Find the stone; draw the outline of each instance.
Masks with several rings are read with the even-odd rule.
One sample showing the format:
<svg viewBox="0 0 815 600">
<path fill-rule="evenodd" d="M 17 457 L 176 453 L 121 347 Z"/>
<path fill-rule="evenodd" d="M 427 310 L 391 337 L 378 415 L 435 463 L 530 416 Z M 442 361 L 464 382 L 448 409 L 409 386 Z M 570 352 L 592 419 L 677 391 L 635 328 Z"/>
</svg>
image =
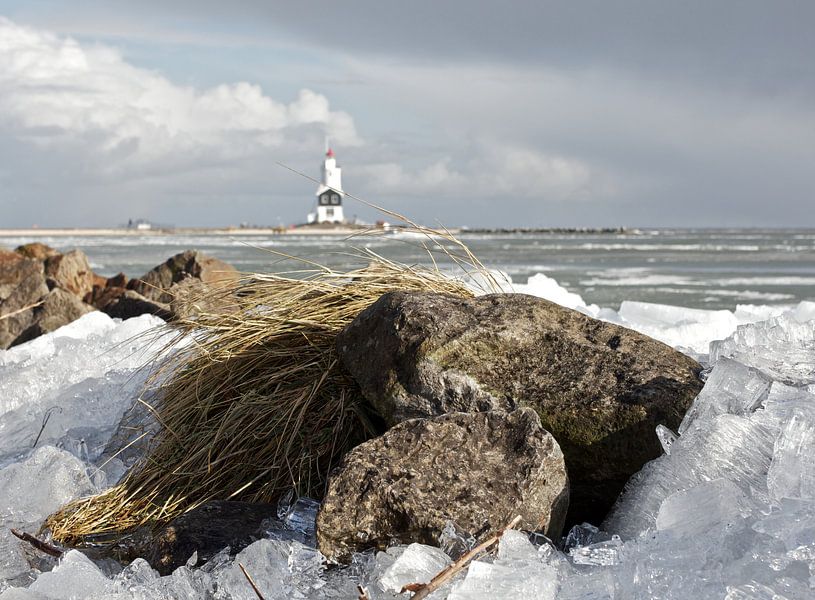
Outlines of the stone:
<svg viewBox="0 0 815 600">
<path fill-rule="evenodd" d="M 38 242 L 34 242 L 18 246 L 15 250 L 16 253 L 27 258 L 43 261 L 60 253 L 58 251 L 45 244 Z"/>
<path fill-rule="evenodd" d="M 73 250 L 64 254 L 59 254 L 49 257 L 45 262 L 45 276 L 53 282 L 53 286 L 66 290 L 81 299 L 93 290 L 94 276 L 86 255 L 80 250 Z"/>
<path fill-rule="evenodd" d="M 54 288 L 46 294 L 40 305 L 33 309 L 32 323 L 13 341 L 12 345 L 17 345 L 31 340 L 42 335 L 53 331 L 72 322 L 85 314 L 94 310 L 92 306 L 86 304 L 74 295 L 60 288 Z"/>
<path fill-rule="evenodd" d="M 153 314 L 167 321 L 172 320 L 173 314 L 169 306 L 160 302 L 151 300 L 132 290 L 122 290 L 122 293 L 104 305 L 101 310 L 113 318 L 127 319 L 145 314 Z M 118 290 L 114 292 L 115 288 L 111 288 L 111 294 L 115 293 L 118 294 Z"/>
<path fill-rule="evenodd" d="M 0 349 L 7 349 L 21 333 L 32 324 L 34 315 L 34 306 L 49 292 L 43 273 L 43 266 L 41 262 L 27 258 L 17 253 L 9 251 L 0 251 Z"/>
<path fill-rule="evenodd" d="M 274 505 L 232 501 L 211 501 L 176 518 L 154 536 L 147 551 L 147 560 L 161 575 L 168 575 L 177 568 L 186 564 L 195 552 L 197 555 L 197 565 L 203 564 L 228 546 L 232 555 L 236 554 L 257 540 L 265 537 L 264 521 L 276 518 L 276 509 Z"/>
<path fill-rule="evenodd" d="M 128 284 L 128 288 L 140 294 L 145 298 L 167 304 L 173 301 L 174 295 L 170 290 L 173 285 L 190 278 L 196 278 L 213 289 L 233 282 L 239 279 L 239 272 L 229 264 L 194 250 L 188 250 L 170 258 L 164 263 L 151 270 L 140 278 L 131 280 Z"/>
<path fill-rule="evenodd" d="M 386 294 L 362 313 L 338 336 L 337 347 L 342 363 L 358 383 L 365 397 L 390 426 L 409 418 L 434 416 L 451 411 L 507 410 L 519 405 L 533 408 L 560 445 L 565 456 L 571 484 L 569 523 L 591 522 L 600 523 L 616 499 L 628 478 L 663 451 L 654 430 L 659 423 L 675 431 L 692 401 L 702 387 L 699 363 L 666 345 L 634 331 L 590 317 L 542 299 L 521 294 L 497 294 L 467 299 L 439 294 L 396 292 Z"/>
<path fill-rule="evenodd" d="M 407 420 L 350 451 L 329 477 L 327 491 L 317 517 L 317 546 L 329 559 L 348 562 L 351 553 L 371 548 L 385 549 L 394 542 L 436 545 L 449 521 L 458 529 L 480 536 L 502 529 L 518 514 L 522 517 L 521 528 L 542 532 L 556 540 L 560 535 L 568 505 L 568 481 L 562 453 L 555 439 L 542 428 L 537 414 L 532 409 L 524 408 L 511 412 L 452 413 L 426 419 Z"/>
</svg>

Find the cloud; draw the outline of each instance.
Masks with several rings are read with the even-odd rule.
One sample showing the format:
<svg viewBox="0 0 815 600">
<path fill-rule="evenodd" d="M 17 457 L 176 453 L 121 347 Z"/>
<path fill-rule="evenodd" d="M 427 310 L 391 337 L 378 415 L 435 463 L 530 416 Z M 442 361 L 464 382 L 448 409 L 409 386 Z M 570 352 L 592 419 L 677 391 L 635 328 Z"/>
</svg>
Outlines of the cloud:
<svg viewBox="0 0 815 600">
<path fill-rule="evenodd" d="M 359 170 L 359 175 L 368 181 L 367 185 L 374 193 L 399 193 L 405 196 L 424 196 L 431 194 L 449 197 L 473 196 L 484 197 L 510 196 L 524 198 L 539 198 L 547 196 L 555 200 L 575 194 L 595 182 L 595 175 L 589 166 L 578 160 L 543 154 L 533 149 L 516 147 L 491 145 L 478 151 L 472 159 L 456 168 L 451 158 L 446 157 L 425 166 L 411 168 L 401 163 L 392 162 L 364 165 Z"/>
<path fill-rule="evenodd" d="M 346 112 L 331 110 L 327 97 L 304 88 L 293 101 L 286 103 L 267 96 L 258 85 L 246 82 L 223 84 L 203 90 L 177 85 L 159 73 L 130 65 L 116 49 L 100 45 L 83 45 L 73 39 L 22 26 L 0 16 L 0 127 L 23 142 L 44 149 L 82 148 L 88 160 L 96 163 L 98 171 L 117 177 L 162 173 L 170 169 L 188 169 L 239 160 L 290 143 L 298 143 L 306 136 L 325 133 L 346 147 L 362 144 L 353 120 Z"/>
</svg>

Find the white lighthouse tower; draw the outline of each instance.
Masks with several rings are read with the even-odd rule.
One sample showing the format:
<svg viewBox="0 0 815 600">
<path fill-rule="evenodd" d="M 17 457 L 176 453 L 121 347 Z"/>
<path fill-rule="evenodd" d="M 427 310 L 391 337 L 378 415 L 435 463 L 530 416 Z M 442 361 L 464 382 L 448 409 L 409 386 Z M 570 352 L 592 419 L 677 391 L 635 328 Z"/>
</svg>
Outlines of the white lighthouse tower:
<svg viewBox="0 0 815 600">
<path fill-rule="evenodd" d="M 317 199 L 316 211 L 308 215 L 308 223 L 345 223 L 342 205 L 343 194 L 341 179 L 341 169 L 337 164 L 333 150 L 329 147 L 326 152 L 324 162 L 321 168 L 321 182 L 315 194 Z"/>
</svg>

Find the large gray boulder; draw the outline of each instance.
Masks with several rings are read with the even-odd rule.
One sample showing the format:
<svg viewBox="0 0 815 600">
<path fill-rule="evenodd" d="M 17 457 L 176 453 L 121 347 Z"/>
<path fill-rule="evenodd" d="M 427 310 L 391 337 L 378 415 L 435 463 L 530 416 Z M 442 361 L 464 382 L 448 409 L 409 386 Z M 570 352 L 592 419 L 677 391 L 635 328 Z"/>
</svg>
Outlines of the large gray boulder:
<svg viewBox="0 0 815 600">
<path fill-rule="evenodd" d="M 234 267 L 220 260 L 195 250 L 188 250 L 170 258 L 147 273 L 140 278 L 131 280 L 128 284 L 128 288 L 153 301 L 168 304 L 174 300 L 175 296 L 172 287 L 190 278 L 196 279 L 207 285 L 209 289 L 216 289 L 221 286 L 227 285 L 239 279 L 239 273 Z"/>
<path fill-rule="evenodd" d="M 330 559 L 347 562 L 352 552 L 374 547 L 384 549 L 394 542 L 436 544 L 448 520 L 464 531 L 483 533 L 501 528 L 517 515 L 522 517 L 521 527 L 557 538 L 561 532 L 568 504 L 568 482 L 562 453 L 554 438 L 543 429 L 535 412 L 527 408 L 511 412 L 454 413 L 427 419 L 408 420 L 392 428 L 380 437 L 366 442 L 349 452 L 329 478 L 327 491 L 317 517 L 317 546 Z"/>
<path fill-rule="evenodd" d="M 338 336 L 337 347 L 343 364 L 358 383 L 367 399 L 390 426 L 409 418 L 434 416 L 451 411 L 478 411 L 526 406 L 533 408 L 560 445 L 565 456 L 571 484 L 570 522 L 600 522 L 615 500 L 628 478 L 662 451 L 654 431 L 658 423 L 675 429 L 702 385 L 698 375 L 702 367 L 692 359 L 649 337 L 590 317 L 539 298 L 518 294 L 500 294 L 468 299 L 438 294 L 398 292 L 386 294 L 361 314 Z"/>
<path fill-rule="evenodd" d="M 34 313 L 33 307 L 48 293 L 48 289 L 43 272 L 43 266 L 40 261 L 27 258 L 14 252 L 0 250 L 0 349 L 8 348 L 20 334 L 32 325 Z"/>
</svg>

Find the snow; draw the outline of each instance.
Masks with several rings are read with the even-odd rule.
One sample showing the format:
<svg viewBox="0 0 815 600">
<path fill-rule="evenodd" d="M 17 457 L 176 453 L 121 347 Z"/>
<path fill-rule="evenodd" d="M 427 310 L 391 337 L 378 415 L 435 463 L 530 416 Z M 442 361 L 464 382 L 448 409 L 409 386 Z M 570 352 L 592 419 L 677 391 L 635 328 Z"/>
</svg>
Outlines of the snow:
<svg viewBox="0 0 815 600">
<path fill-rule="evenodd" d="M 786 307 L 738 306 L 731 311 L 709 311 L 625 301 L 618 311 L 592 306 L 545 275 L 512 287 L 643 332 L 704 360 L 706 383 L 676 433 L 661 425 L 656 432 L 666 452 L 635 475 L 602 526 L 578 525 L 556 546 L 544 538 L 511 531 L 503 537 L 496 552 L 482 556 L 430 597 L 435 599 L 471 600 L 531 597 L 575 600 L 659 598 L 798 599 L 815 597 L 815 302 Z M 59 561 L 43 558 L 8 533 L 12 526 L 35 534 L 45 518 L 67 501 L 99 491 L 113 482 L 125 466 L 99 468 L 107 458 L 104 450 L 124 414 L 132 408 L 153 368 L 163 359 L 162 348 L 172 340 L 151 316 L 120 322 L 92 312 L 67 327 L 0 354 L 0 600 L 212 598 L 256 599 L 240 567 L 249 572 L 266 598 L 356 598 L 356 585 L 365 585 L 372 600 L 410 597 L 397 594 L 406 583 L 426 582 L 476 541 L 450 523 L 440 541 L 444 549 L 415 544 L 355 555 L 352 566 L 332 570 L 313 544 L 316 503 L 307 499 L 284 499 L 267 535 L 231 558 L 225 551 L 201 567 L 194 556 L 187 565 L 162 578 L 141 558 L 126 566 L 96 561 L 72 550 Z"/>
</svg>

